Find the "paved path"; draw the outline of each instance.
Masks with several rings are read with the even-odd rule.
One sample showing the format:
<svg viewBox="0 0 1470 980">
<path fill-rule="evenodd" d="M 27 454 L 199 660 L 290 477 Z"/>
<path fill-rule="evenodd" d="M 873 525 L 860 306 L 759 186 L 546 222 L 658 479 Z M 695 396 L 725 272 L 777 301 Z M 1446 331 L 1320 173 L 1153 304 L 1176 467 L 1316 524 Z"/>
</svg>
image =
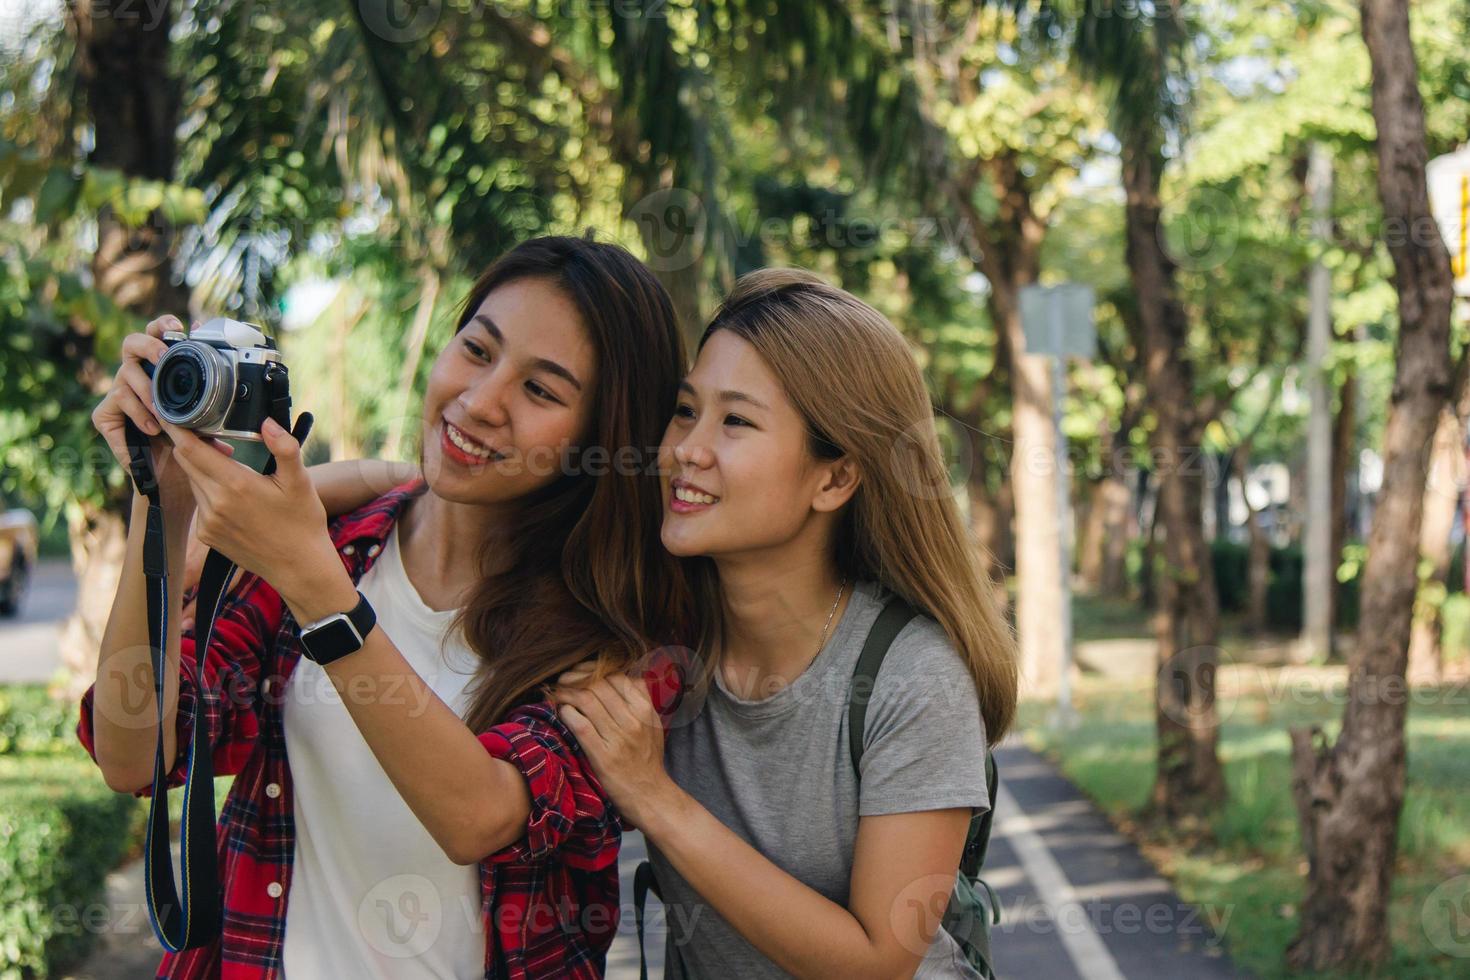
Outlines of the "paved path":
<svg viewBox="0 0 1470 980">
<path fill-rule="evenodd" d="M 1192 980 L 1222 980 L 1245 976 L 1232 967 L 1215 934 L 1219 926 L 1228 935 L 1228 916 L 1187 906 L 1129 842 L 1114 831 L 1106 818 L 1043 758 L 1021 746 L 1009 744 L 996 753 L 1001 775 L 1001 791 L 985 876 L 1001 897 L 1003 920 L 993 933 L 994 953 L 999 976 L 1095 980 L 1188 978 Z"/>
<path fill-rule="evenodd" d="M 18 617 L 0 619 L 0 682 L 48 681 L 60 664 L 57 642 L 62 621 L 69 615 L 76 601 L 77 587 L 68 559 L 41 559 L 33 572 L 29 592 L 23 600 Z"/>
</svg>

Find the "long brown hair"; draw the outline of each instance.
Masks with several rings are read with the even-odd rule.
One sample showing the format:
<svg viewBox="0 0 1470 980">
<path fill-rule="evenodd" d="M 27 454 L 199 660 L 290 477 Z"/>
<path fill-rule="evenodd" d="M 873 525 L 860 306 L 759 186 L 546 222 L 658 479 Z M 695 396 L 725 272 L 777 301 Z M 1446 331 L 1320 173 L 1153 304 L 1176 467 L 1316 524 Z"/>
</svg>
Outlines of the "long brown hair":
<svg viewBox="0 0 1470 980">
<path fill-rule="evenodd" d="M 677 561 L 662 548 L 659 532 L 663 512 L 656 454 L 664 427 L 674 411 L 677 385 L 686 367 L 686 351 L 669 295 L 649 270 L 622 247 L 573 237 L 549 236 L 526 241 L 501 257 L 475 281 L 459 316 L 457 329 L 464 329 L 488 293 L 512 281 L 536 279 L 555 285 L 576 308 L 597 356 L 597 372 L 589 428 L 579 441 L 584 463 L 522 499 L 514 528 L 481 546 L 482 567 L 510 559 L 503 573 L 482 576 L 452 624 L 484 661 L 474 684 L 465 724 L 478 734 L 498 722 L 512 706 L 537 697 L 542 686 L 577 664 L 593 659 L 601 672 L 623 668 L 648 649 L 686 637 L 693 621 L 692 597 Z M 607 466 L 587 462 L 590 446 L 607 450 Z"/>
<path fill-rule="evenodd" d="M 990 741 L 998 742 L 1013 722 L 1018 695 L 1018 669 L 1014 634 L 997 606 L 980 564 L 978 546 L 966 531 L 954 498 L 936 429 L 932 405 L 915 357 L 897 328 L 870 305 L 802 270 L 773 268 L 742 276 L 701 337 L 700 350 L 716 331 L 728 330 L 750 343 L 772 370 L 808 427 L 809 450 L 818 459 L 852 458 L 861 473 L 861 482 L 843 511 L 832 545 L 839 572 L 850 579 L 874 579 L 936 620 L 971 669 Z M 707 651 L 724 629 L 717 576 L 710 558 L 698 558 L 686 564 L 703 614 L 698 647 Z"/>
</svg>

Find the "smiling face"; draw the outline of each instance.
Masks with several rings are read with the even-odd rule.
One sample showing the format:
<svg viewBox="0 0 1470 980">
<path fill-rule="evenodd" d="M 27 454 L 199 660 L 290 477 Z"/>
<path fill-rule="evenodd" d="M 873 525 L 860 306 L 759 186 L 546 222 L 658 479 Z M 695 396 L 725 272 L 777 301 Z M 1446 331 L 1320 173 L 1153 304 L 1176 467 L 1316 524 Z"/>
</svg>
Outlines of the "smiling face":
<svg viewBox="0 0 1470 980">
<path fill-rule="evenodd" d="M 595 387 L 595 351 L 575 305 L 552 283 L 541 278 L 509 281 L 492 290 L 437 358 L 428 382 L 424 406 L 422 464 L 430 488 L 441 497 L 461 503 L 492 504 L 515 500 L 554 481 L 562 472 L 563 450 L 577 442 L 588 426 Z"/>
<path fill-rule="evenodd" d="M 684 557 L 702 555 L 715 558 L 787 546 L 812 528 L 813 521 L 828 518 L 849 499 L 857 483 L 850 462 L 821 460 L 812 453 L 807 425 L 786 394 L 780 382 L 751 343 L 728 330 L 717 330 L 706 342 L 681 389 L 675 414 L 666 430 L 660 451 L 665 493 L 662 542 L 671 553 Z"/>
</svg>

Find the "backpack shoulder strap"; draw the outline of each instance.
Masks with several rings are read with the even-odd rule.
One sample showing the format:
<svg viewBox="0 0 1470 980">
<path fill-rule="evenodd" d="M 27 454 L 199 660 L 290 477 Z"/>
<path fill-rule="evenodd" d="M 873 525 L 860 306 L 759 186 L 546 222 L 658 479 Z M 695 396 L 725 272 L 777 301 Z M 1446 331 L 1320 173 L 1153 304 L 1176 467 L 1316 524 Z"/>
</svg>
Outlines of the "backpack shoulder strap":
<svg viewBox="0 0 1470 980">
<path fill-rule="evenodd" d="M 962 871 L 972 878 L 977 877 L 985 861 L 994 818 L 998 792 L 999 774 L 993 751 L 987 749 L 985 757 L 985 776 L 989 799 L 989 808 L 982 814 L 973 816 L 961 864 Z"/>
<path fill-rule="evenodd" d="M 860 775 L 860 762 L 863 752 L 864 723 L 867 709 L 883 659 L 896 636 L 917 614 L 905 600 L 897 595 L 888 600 L 871 629 L 853 672 L 853 686 L 849 702 L 849 752 L 855 774 Z M 985 775 L 990 805 L 985 811 L 973 814 L 961 863 L 962 871 L 973 879 L 977 876 L 986 856 L 994 815 L 999 779 L 999 775 L 993 753 L 987 748 L 985 755 Z"/>
<path fill-rule="evenodd" d="M 870 630 L 853 672 L 853 685 L 849 701 L 849 746 L 851 763 L 855 773 L 860 772 L 866 711 L 874 689 L 876 677 L 886 653 L 899 632 L 917 615 L 914 609 L 901 597 L 895 595 L 888 600 Z"/>
<path fill-rule="evenodd" d="M 645 923 L 647 895 L 651 892 L 662 901 L 662 896 L 655 877 L 650 860 L 644 860 L 636 867 L 633 884 L 635 919 L 640 958 L 640 980 L 648 980 L 648 974 L 645 944 Z"/>
</svg>

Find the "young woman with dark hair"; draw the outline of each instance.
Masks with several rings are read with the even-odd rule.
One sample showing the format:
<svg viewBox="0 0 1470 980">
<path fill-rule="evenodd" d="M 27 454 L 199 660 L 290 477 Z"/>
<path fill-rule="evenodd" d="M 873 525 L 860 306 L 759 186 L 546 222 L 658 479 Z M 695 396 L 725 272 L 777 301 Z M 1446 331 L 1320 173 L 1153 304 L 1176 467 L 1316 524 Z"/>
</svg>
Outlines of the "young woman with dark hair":
<svg viewBox="0 0 1470 980">
<path fill-rule="evenodd" d="M 162 332 L 183 326 L 170 316 L 125 339 L 117 381 L 92 416 L 116 455 L 125 462 L 124 417 L 148 433 L 161 480 L 170 568 L 182 569 L 191 517 L 200 540 L 238 563 L 243 574 L 219 613 L 202 676 L 196 676 L 194 637 L 178 630 L 183 576 L 171 576 L 163 754 L 169 787 L 184 781 L 191 707 L 208 732 L 216 774 L 237 774 L 218 826 L 224 933 L 211 946 L 165 954 L 158 977 L 284 978 L 597 977 L 617 922 L 618 820 L 542 689 L 562 671 L 587 663 L 600 673 L 627 670 L 651 648 L 687 631 L 693 606 L 673 558 L 660 547 L 661 488 L 653 465 L 606 465 L 621 449 L 656 447 L 686 363 L 670 299 L 648 270 L 620 247 L 554 236 L 522 243 L 485 271 L 464 305 L 455 335 L 434 363 L 423 407 L 420 473 L 330 523 L 291 434 L 268 422 L 261 432 L 279 467 L 269 478 L 228 459 L 229 447 L 159 419 L 142 364 L 163 354 Z M 159 725 L 149 669 L 142 545 L 147 499 L 135 495 L 126 557 L 93 684 L 83 698 L 78 734 L 114 790 L 150 795 Z M 377 618 L 360 649 L 321 664 L 304 655 L 301 628 L 369 603 Z"/>
</svg>

